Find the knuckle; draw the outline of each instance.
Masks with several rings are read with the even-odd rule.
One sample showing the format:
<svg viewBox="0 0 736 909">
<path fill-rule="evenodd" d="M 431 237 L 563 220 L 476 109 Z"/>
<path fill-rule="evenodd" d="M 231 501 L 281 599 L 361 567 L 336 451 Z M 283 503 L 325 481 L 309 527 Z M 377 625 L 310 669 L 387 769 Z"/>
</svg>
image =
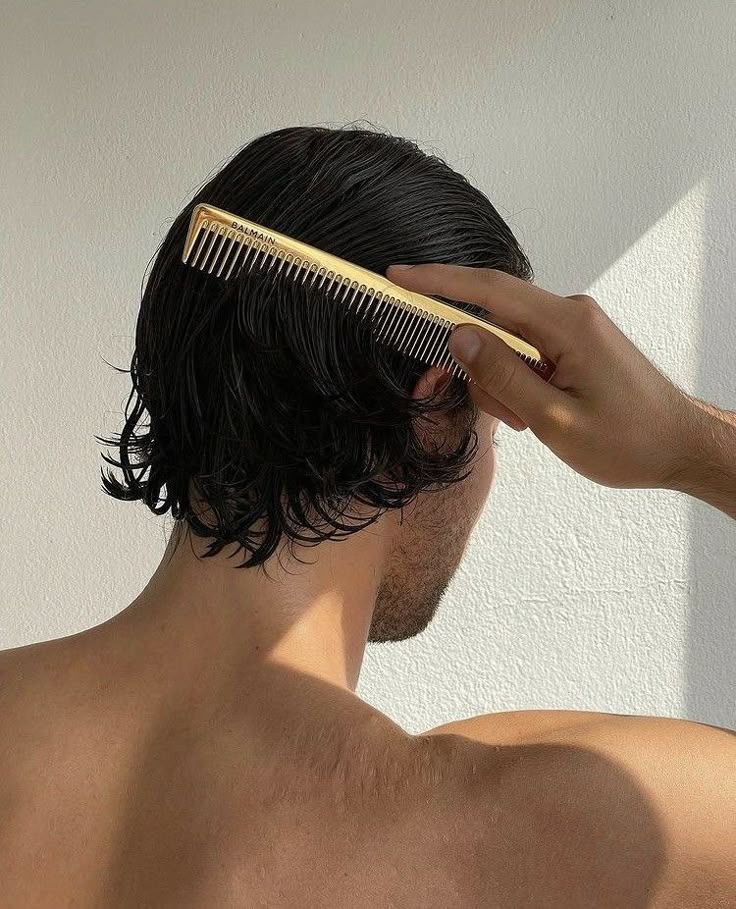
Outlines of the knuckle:
<svg viewBox="0 0 736 909">
<path fill-rule="evenodd" d="M 498 269 L 487 267 L 477 269 L 479 277 L 483 283 L 495 286 L 503 282 L 505 278 L 509 278 L 507 274 Z"/>
<path fill-rule="evenodd" d="M 588 327 L 597 327 L 605 322 L 605 314 L 595 299 L 587 295 L 581 295 L 577 298 L 578 304 L 577 310 L 579 319 Z"/>
<path fill-rule="evenodd" d="M 436 278 L 439 274 L 436 265 L 432 263 L 412 263 L 407 269 L 395 270 L 394 274 L 401 276 L 412 277 L 421 276 L 424 278 Z"/>
<path fill-rule="evenodd" d="M 575 295 L 570 295 L 567 299 L 578 301 L 583 305 L 598 304 L 592 296 L 585 294 L 577 294 Z"/>
<path fill-rule="evenodd" d="M 436 277 L 446 276 L 449 273 L 448 264 L 444 263 L 426 262 L 413 266 L 417 269 L 421 269 L 424 274 Z"/>
<path fill-rule="evenodd" d="M 452 264 L 427 262 L 415 265 L 409 272 L 413 278 L 419 278 L 430 292 L 451 297 L 453 292 L 453 287 L 457 282 L 457 274 Z"/>
<path fill-rule="evenodd" d="M 477 272 L 478 282 L 483 295 L 483 299 L 486 304 L 491 305 L 494 299 L 507 288 L 511 288 L 514 283 L 514 278 L 507 273 L 493 268 L 479 268 L 473 270 Z"/>
</svg>

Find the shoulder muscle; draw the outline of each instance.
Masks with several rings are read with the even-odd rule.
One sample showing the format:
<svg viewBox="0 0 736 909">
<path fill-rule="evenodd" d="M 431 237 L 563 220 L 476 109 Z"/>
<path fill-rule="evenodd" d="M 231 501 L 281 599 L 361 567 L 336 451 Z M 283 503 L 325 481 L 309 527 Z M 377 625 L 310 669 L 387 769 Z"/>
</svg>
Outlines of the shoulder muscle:
<svg viewBox="0 0 736 909">
<path fill-rule="evenodd" d="M 488 847 L 494 849 L 505 877 L 494 880 L 502 904 L 521 905 L 542 901 L 549 906 L 649 907 L 656 909 L 736 906 L 736 734 L 728 730 L 682 720 L 571 711 L 521 711 L 472 718 L 432 729 L 427 735 L 459 736 L 494 747 L 474 794 L 482 812 L 488 811 Z"/>
</svg>

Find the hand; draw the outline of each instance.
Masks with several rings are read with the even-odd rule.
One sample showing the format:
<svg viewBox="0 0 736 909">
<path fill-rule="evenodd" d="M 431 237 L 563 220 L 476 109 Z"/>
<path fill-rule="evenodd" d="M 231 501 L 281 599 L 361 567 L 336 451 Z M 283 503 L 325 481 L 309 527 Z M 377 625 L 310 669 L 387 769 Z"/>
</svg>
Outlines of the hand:
<svg viewBox="0 0 736 909">
<path fill-rule="evenodd" d="M 693 401 L 660 373 L 607 316 L 594 299 L 586 295 L 559 296 L 498 270 L 442 264 L 419 264 L 406 269 L 388 268 L 387 277 L 394 283 L 409 290 L 480 305 L 489 311 L 489 320 L 525 339 L 557 366 L 549 383 L 532 371 L 515 352 L 496 336 L 469 326 L 457 326 L 450 339 L 450 351 L 472 379 L 470 394 L 479 407 L 519 430 L 528 427 L 550 449 L 577 472 L 604 486 L 624 488 L 665 488 L 680 466 L 678 460 Z"/>
</svg>

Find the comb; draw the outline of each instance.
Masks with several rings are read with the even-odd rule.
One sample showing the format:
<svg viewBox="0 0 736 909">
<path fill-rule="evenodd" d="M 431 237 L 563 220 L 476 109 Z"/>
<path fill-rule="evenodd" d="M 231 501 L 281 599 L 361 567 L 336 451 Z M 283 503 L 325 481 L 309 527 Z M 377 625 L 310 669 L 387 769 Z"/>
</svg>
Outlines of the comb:
<svg viewBox="0 0 736 909">
<path fill-rule="evenodd" d="M 448 345 L 450 334 L 459 324 L 470 324 L 494 334 L 515 351 L 526 364 L 548 382 L 556 366 L 543 358 L 539 350 L 524 340 L 485 319 L 469 314 L 460 308 L 427 295 L 407 290 L 376 273 L 267 227 L 205 203 L 200 203 L 193 209 L 182 256 L 183 263 L 227 280 L 246 270 L 259 269 L 277 276 L 281 273 L 322 290 L 360 317 L 368 320 L 374 336 L 408 357 L 441 368 L 462 379 L 468 379 L 467 374 L 451 355 Z"/>
</svg>

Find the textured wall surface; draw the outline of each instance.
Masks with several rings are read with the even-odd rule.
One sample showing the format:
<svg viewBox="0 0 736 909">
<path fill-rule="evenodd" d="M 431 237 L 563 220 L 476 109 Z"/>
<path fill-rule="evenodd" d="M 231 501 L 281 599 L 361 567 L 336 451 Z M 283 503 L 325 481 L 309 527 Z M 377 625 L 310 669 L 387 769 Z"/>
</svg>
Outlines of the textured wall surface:
<svg viewBox="0 0 736 909">
<path fill-rule="evenodd" d="M 107 619 L 136 597 L 161 558 L 165 525 L 142 507 L 111 501 L 99 489 L 100 449 L 93 436 L 119 430 L 129 382 L 104 362 L 128 366 L 143 273 L 172 219 L 202 181 L 251 137 L 295 123 L 339 126 L 358 119 L 409 137 L 442 156 L 487 193 L 532 258 L 537 283 L 561 294 L 590 293 L 649 357 L 684 389 L 731 409 L 736 408 L 735 297 L 736 4 L 551 0 L 503 2 L 260 2 L 3 2 L 0 41 L 2 268 L 0 483 L 1 553 L 0 648 L 67 635 Z M 611 490 L 593 485 L 563 465 L 529 433 L 501 428 L 496 485 L 463 564 L 431 628 L 412 641 L 368 648 L 358 692 L 412 732 L 471 714 L 526 708 L 572 708 L 679 716 L 736 728 L 736 523 L 705 505 L 665 492 Z"/>
</svg>

